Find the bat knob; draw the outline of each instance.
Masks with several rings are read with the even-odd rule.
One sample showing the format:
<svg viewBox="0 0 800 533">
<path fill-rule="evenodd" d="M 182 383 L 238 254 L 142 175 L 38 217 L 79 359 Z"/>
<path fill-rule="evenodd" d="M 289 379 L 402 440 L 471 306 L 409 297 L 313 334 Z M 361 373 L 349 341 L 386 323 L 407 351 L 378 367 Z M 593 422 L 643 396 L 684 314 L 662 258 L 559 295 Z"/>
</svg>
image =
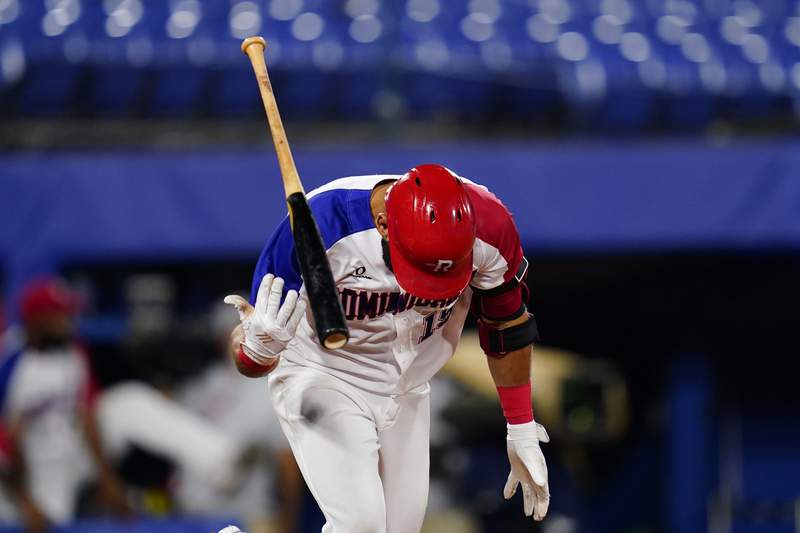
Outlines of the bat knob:
<svg viewBox="0 0 800 533">
<path fill-rule="evenodd" d="M 340 332 L 332 332 L 325 337 L 323 343 L 326 349 L 331 350 L 342 348 L 346 344 L 348 340 L 348 336 L 344 333 Z"/>
<path fill-rule="evenodd" d="M 260 36 L 252 36 L 243 40 L 241 45 L 241 49 L 244 54 L 247 54 L 248 47 L 254 44 L 257 44 L 261 46 L 265 49 L 266 47 L 266 42 L 264 38 Z"/>
</svg>

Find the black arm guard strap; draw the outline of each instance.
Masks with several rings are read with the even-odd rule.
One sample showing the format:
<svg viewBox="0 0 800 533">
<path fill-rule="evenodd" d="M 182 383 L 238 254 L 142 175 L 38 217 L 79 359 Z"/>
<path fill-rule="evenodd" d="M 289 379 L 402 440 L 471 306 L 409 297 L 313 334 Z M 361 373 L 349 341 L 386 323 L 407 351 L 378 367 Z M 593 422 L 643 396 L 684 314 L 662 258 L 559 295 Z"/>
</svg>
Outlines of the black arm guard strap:
<svg viewBox="0 0 800 533">
<path fill-rule="evenodd" d="M 481 320 L 478 320 L 478 326 L 480 345 L 487 356 L 498 358 L 502 358 L 510 352 L 526 347 L 539 339 L 538 330 L 533 315 L 529 314 L 526 322 L 504 329 L 500 329 Z"/>
</svg>

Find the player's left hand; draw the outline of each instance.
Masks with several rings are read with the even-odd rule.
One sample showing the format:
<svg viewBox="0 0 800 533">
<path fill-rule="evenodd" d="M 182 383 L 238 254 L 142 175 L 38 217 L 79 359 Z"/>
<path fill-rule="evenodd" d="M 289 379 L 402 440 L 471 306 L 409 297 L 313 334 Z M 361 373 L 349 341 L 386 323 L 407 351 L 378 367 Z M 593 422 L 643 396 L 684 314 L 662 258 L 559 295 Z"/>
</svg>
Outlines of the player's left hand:
<svg viewBox="0 0 800 533">
<path fill-rule="evenodd" d="M 305 312 L 306 302 L 300 299 L 297 290 L 288 290 L 284 303 L 280 304 L 285 280 L 272 274 L 266 274 L 262 279 L 257 295 L 255 306 L 250 306 L 248 302 L 238 295 L 229 295 L 224 298 L 224 302 L 237 308 L 244 333 L 245 341 L 242 346 L 248 356 L 255 361 L 263 365 L 272 364 L 295 335 L 296 330 Z"/>
<path fill-rule="evenodd" d="M 511 470 L 504 488 L 504 499 L 510 499 L 515 493 L 518 485 L 522 484 L 525 516 L 533 516 L 534 520 L 541 521 L 545 516 L 548 509 L 550 496 L 549 492 L 547 468 L 544 456 L 539 445 L 540 442 L 549 442 L 549 437 L 544 427 L 534 421 L 523 424 L 508 424 L 507 449 Z"/>
</svg>

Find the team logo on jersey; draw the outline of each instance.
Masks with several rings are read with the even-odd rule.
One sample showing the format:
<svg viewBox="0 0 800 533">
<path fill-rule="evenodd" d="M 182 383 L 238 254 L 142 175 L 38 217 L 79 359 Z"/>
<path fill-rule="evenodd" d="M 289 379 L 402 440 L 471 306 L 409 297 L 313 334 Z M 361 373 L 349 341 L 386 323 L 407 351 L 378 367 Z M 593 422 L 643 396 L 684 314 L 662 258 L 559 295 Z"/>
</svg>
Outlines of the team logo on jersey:
<svg viewBox="0 0 800 533">
<path fill-rule="evenodd" d="M 367 279 L 371 280 L 375 278 L 365 274 L 366 270 L 365 266 L 360 266 L 355 268 L 352 275 L 356 278 L 363 279 Z"/>
<path fill-rule="evenodd" d="M 367 318 L 373 319 L 386 313 L 397 314 L 412 309 L 425 315 L 424 311 L 433 312 L 450 308 L 458 301 L 459 296 L 441 300 L 430 300 L 417 297 L 404 292 L 388 292 L 357 290 L 346 288 L 340 288 L 339 293 L 346 320 L 363 320 Z"/>
</svg>

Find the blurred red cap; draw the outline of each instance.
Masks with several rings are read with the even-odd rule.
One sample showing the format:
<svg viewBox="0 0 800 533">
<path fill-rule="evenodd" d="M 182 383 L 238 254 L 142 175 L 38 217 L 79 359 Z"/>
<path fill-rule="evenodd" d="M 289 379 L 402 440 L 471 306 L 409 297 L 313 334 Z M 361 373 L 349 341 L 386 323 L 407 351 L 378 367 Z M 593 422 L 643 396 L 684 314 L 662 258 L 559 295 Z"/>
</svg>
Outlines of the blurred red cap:
<svg viewBox="0 0 800 533">
<path fill-rule="evenodd" d="M 78 313 L 82 306 L 81 298 L 62 281 L 56 278 L 44 278 L 29 283 L 23 288 L 20 303 L 21 319 L 26 322 L 55 313 L 66 313 L 72 315 Z"/>
</svg>

